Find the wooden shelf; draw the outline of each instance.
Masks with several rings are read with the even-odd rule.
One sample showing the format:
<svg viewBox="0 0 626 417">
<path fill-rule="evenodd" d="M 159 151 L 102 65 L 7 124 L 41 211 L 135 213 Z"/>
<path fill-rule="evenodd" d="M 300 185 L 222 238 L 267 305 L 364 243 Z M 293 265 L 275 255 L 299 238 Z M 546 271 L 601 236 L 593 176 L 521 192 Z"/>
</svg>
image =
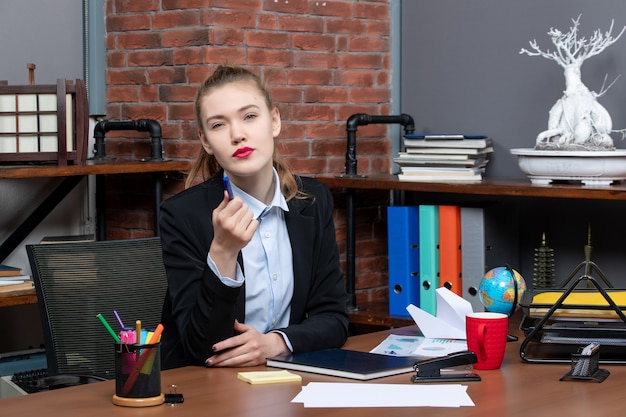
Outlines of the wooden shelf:
<svg viewBox="0 0 626 417">
<path fill-rule="evenodd" d="M 64 166 L 39 164 L 27 165 L 6 165 L 0 166 L 0 178 L 6 179 L 15 178 L 33 178 L 56 177 L 82 176 L 89 175 L 147 173 L 153 173 L 174 172 L 176 171 L 185 172 L 189 169 L 190 161 L 168 160 L 155 161 L 151 160 L 140 160 L 138 161 L 106 158 L 101 161 L 88 160 L 86 164 Z"/>
<path fill-rule="evenodd" d="M 0 293 L 0 307 L 4 307 L 27 304 L 36 304 L 37 300 L 36 293 L 34 288 L 28 289 L 8 292 L 4 292 Z"/>
<path fill-rule="evenodd" d="M 38 163 L 28 164 L 8 164 L 0 165 L 0 179 L 21 179 L 57 177 L 61 178 L 76 177 L 82 177 L 90 175 L 126 174 L 185 172 L 189 169 L 190 162 L 182 160 L 130 160 L 105 158 L 101 161 L 89 160 L 84 164 L 69 165 L 65 166 L 53 164 Z M 24 237 L 54 208 L 57 202 L 48 204 L 43 208 L 37 208 L 30 216 L 27 222 L 23 223 L 4 242 L 0 242 L 0 260 L 2 260 L 16 248 Z M 37 303 L 35 289 L 4 293 L 0 293 L 0 307 L 16 305 Z M 54 200 L 60 200 L 72 189 L 62 185 L 52 192 L 58 192 Z M 161 197 L 160 188 L 155 185 L 155 212 Z M 104 214 L 98 221 L 104 225 Z M 97 194 L 103 191 L 96 189 Z M 100 214 L 104 212 L 99 209 Z"/>
<path fill-rule="evenodd" d="M 554 198 L 565 199 L 626 201 L 626 185 L 619 184 L 607 186 L 589 187 L 574 183 L 570 183 L 543 185 L 534 185 L 528 179 L 496 178 L 487 178 L 477 183 L 414 182 L 400 181 L 396 175 L 379 175 L 349 177 L 341 176 L 320 175 L 314 177 L 332 189 L 373 190 L 401 190 L 426 194 L 439 194 L 449 196 L 475 196 L 505 198 Z M 351 323 L 383 327 L 398 327 L 402 322 L 397 318 L 389 317 L 386 304 L 371 304 L 364 305 L 357 305 L 358 311 L 350 314 Z M 355 270 L 355 266 L 348 268 L 346 277 L 348 281 L 356 279 L 350 272 Z M 349 212 L 347 221 L 352 223 L 354 228 L 354 212 Z M 348 241 L 348 246 L 354 246 L 355 242 Z"/>
<path fill-rule="evenodd" d="M 344 188 L 349 189 L 376 190 L 401 190 L 417 192 L 491 196 L 560 198 L 602 200 L 619 200 L 626 201 L 626 185 L 621 184 L 608 186 L 588 187 L 577 184 L 532 185 L 528 179 L 494 178 L 487 178 L 480 182 L 474 183 L 415 182 L 402 181 L 398 180 L 396 175 L 375 175 L 364 177 L 346 177 L 321 175 L 314 177 L 332 189 Z"/>
<path fill-rule="evenodd" d="M 371 302 L 355 311 L 349 311 L 350 323 L 353 324 L 382 327 L 387 328 L 394 328 L 413 325 L 415 324 L 411 318 L 407 317 L 401 317 L 389 316 L 388 304 L 384 302 Z"/>
</svg>

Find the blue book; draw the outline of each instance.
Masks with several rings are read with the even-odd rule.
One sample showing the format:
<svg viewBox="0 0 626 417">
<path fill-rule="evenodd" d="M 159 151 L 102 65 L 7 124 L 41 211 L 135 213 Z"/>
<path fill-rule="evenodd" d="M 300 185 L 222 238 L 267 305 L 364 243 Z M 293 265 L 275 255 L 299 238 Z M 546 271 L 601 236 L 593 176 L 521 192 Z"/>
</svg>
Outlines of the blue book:
<svg viewBox="0 0 626 417">
<path fill-rule="evenodd" d="M 267 359 L 266 366 L 341 377 L 362 380 L 366 380 L 405 373 L 414 372 L 414 364 L 418 361 L 414 358 L 393 356 L 335 348 L 315 351 L 296 353 Z"/>
<path fill-rule="evenodd" d="M 436 290 L 439 286 L 439 226 L 438 205 L 419 205 L 419 259 L 420 303 L 419 307 L 423 310 L 433 315 L 436 315 Z"/>
<path fill-rule="evenodd" d="M 21 269 L 17 267 L 9 266 L 11 265 L 0 264 L 0 276 L 4 277 L 5 276 L 17 276 L 21 275 Z"/>
<path fill-rule="evenodd" d="M 389 206 L 387 210 L 388 224 L 388 277 L 389 299 L 389 312 L 390 316 L 411 317 L 405 308 L 410 304 L 420 306 L 419 290 L 419 208 L 415 206 Z"/>
</svg>

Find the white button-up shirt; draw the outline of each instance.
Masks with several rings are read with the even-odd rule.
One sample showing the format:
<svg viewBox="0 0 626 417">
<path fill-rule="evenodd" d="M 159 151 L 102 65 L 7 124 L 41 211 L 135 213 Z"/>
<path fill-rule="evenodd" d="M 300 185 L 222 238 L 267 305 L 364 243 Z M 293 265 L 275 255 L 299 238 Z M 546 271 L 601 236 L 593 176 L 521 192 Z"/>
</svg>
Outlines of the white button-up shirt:
<svg viewBox="0 0 626 417">
<path fill-rule="evenodd" d="M 246 281 L 246 293 L 245 322 L 263 334 L 277 328 L 287 327 L 289 323 L 291 302 L 294 284 L 292 250 L 284 216 L 289 209 L 282 193 L 277 172 L 274 169 L 274 179 L 275 187 L 273 201 L 267 206 L 232 184 L 233 194 L 240 197 L 249 207 L 259 221 L 259 225 L 251 240 L 242 250 L 245 277 L 237 264 L 237 277 L 233 278 L 222 276 L 211 258 L 207 256 L 208 265 L 224 284 L 232 287 L 241 286 Z M 290 343 L 286 340 L 289 347 Z"/>
</svg>

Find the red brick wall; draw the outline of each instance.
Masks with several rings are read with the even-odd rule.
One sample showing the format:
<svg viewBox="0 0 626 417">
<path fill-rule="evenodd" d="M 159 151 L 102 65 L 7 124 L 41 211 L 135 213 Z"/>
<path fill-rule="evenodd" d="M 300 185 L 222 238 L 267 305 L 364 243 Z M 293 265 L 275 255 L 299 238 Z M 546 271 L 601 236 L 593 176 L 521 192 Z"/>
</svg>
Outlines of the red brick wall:
<svg viewBox="0 0 626 417">
<path fill-rule="evenodd" d="M 236 0 L 108 0 L 106 4 L 107 82 L 107 120 L 120 120 L 148 118 L 159 120 L 163 131 L 164 154 L 168 158 L 193 160 L 199 148 L 193 114 L 193 99 L 197 84 L 218 64 L 228 62 L 250 66 L 264 78 L 281 112 L 284 128 L 277 144 L 296 172 L 303 174 L 336 174 L 344 171 L 346 144 L 345 122 L 353 113 L 389 114 L 390 92 L 390 1 Z M 109 189 L 115 189 L 108 197 L 108 234 L 110 238 L 134 237 L 152 234 L 150 176 L 134 178 L 108 178 Z M 378 213 L 384 206 L 359 207 L 357 258 L 359 301 L 386 297 L 386 245 L 384 220 Z M 360 173 L 389 172 L 389 144 L 386 125 L 372 125 L 358 128 L 358 169 Z M 136 158 L 149 156 L 149 149 L 141 134 L 126 132 L 111 132 L 107 137 L 106 154 Z M 336 194 L 338 207 L 336 216 L 338 240 L 343 253 L 345 234 L 345 224 L 342 194 Z M 165 183 L 165 193 L 174 193 L 183 187 L 179 178 L 173 178 Z"/>
</svg>

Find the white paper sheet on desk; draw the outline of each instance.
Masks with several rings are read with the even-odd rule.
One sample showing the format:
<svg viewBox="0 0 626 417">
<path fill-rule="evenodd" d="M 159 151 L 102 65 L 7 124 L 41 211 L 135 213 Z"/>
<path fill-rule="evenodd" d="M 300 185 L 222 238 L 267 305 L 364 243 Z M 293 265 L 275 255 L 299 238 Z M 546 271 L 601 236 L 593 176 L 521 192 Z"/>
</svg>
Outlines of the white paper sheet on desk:
<svg viewBox="0 0 626 417">
<path fill-rule="evenodd" d="M 312 382 L 302 388 L 301 392 L 293 399 L 291 403 L 303 403 L 308 408 L 323 407 L 327 408 L 346 407 L 449 407 L 474 406 L 473 402 L 467 393 L 467 387 L 459 384 L 393 384 L 337 383 L 320 383 Z"/>
<path fill-rule="evenodd" d="M 466 315 L 473 312 L 471 303 L 444 287 L 436 289 L 437 304 L 436 317 L 412 304 L 407 306 L 407 310 L 419 328 L 423 335 L 427 338 L 460 339 L 466 339 L 465 320 Z"/>
<path fill-rule="evenodd" d="M 431 358 L 445 356 L 452 353 L 468 350 L 466 340 L 441 338 L 426 338 L 422 336 L 411 336 L 390 334 L 378 345 L 369 352 L 374 353 L 392 356 L 403 356 L 401 357 L 414 356 L 424 358 Z"/>
<path fill-rule="evenodd" d="M 412 355 L 428 358 L 441 357 L 454 353 L 468 350 L 466 340 L 445 338 L 425 338 L 423 342 L 413 350 Z"/>
</svg>

